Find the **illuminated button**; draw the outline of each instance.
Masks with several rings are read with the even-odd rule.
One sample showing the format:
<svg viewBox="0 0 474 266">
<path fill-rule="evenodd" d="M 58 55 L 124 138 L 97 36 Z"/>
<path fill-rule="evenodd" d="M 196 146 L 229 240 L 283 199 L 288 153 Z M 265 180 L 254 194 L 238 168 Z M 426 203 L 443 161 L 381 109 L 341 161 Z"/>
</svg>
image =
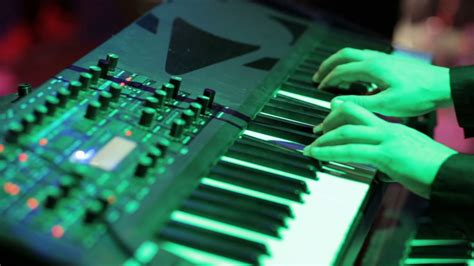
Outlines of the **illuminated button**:
<svg viewBox="0 0 474 266">
<path fill-rule="evenodd" d="M 195 119 L 195 113 L 191 110 L 185 110 L 181 115 L 181 119 L 185 121 L 186 127 L 188 127 L 192 125 Z"/>
<path fill-rule="evenodd" d="M 101 104 L 97 101 L 93 101 L 89 103 L 86 110 L 85 118 L 92 120 L 96 119 L 98 113 L 101 106 Z"/>
<path fill-rule="evenodd" d="M 174 89 L 172 97 L 173 99 L 177 99 L 178 94 L 181 87 L 182 79 L 181 77 L 174 76 L 170 78 L 169 83 L 173 85 L 174 85 L 175 89 Z"/>
<path fill-rule="evenodd" d="M 151 157 L 145 156 L 146 157 L 141 157 L 137 165 L 135 172 L 135 176 L 140 177 L 144 177 L 147 175 L 149 168 L 153 166 L 153 161 Z"/>
<path fill-rule="evenodd" d="M 13 122 L 9 127 L 6 137 L 6 141 L 12 143 L 16 143 L 18 140 L 19 136 L 23 133 L 24 129 L 24 127 L 19 123 Z"/>
<path fill-rule="evenodd" d="M 154 109 L 146 107 L 142 112 L 140 119 L 139 124 L 143 126 L 150 126 L 155 116 L 156 112 Z"/>
<path fill-rule="evenodd" d="M 102 69 L 100 67 L 96 66 L 90 66 L 89 68 L 89 72 L 92 76 L 91 79 L 91 83 L 92 85 L 96 85 L 98 83 L 101 73 Z"/>
<path fill-rule="evenodd" d="M 55 112 L 59 104 L 59 100 L 57 97 L 51 96 L 47 96 L 46 98 L 45 105 L 47 108 L 47 114 L 50 115 L 54 115 Z"/>
<path fill-rule="evenodd" d="M 84 72 L 80 74 L 79 81 L 82 85 L 82 89 L 85 90 L 89 89 L 91 84 L 92 76 L 90 73 Z"/>
<path fill-rule="evenodd" d="M 175 86 L 173 84 L 169 83 L 164 83 L 162 86 L 162 90 L 166 92 L 166 98 L 167 100 L 171 100 L 173 97 L 175 89 Z"/>
<path fill-rule="evenodd" d="M 117 101 L 120 97 L 122 90 L 122 86 L 120 86 L 120 84 L 114 82 L 114 83 L 111 84 L 109 88 L 109 91 L 112 95 L 112 101 Z"/>
<path fill-rule="evenodd" d="M 205 114 L 209 105 L 210 98 L 206 96 L 199 96 L 197 99 L 197 103 L 198 103 L 202 106 L 201 110 L 201 114 Z"/>
<path fill-rule="evenodd" d="M 158 108 L 159 100 L 157 98 L 153 97 L 147 97 L 145 100 L 145 104 L 144 102 L 145 107 L 149 107 L 154 109 L 157 108 Z"/>
<path fill-rule="evenodd" d="M 155 97 L 158 101 L 158 105 L 157 108 L 161 109 L 163 108 L 166 97 L 166 92 L 162 90 L 156 90 L 154 94 L 154 99 Z"/>
<path fill-rule="evenodd" d="M 160 138 L 157 143 L 156 146 L 157 147 L 161 150 L 163 156 L 167 153 L 168 149 L 169 148 L 171 144 L 169 140 L 165 138 Z"/>
<path fill-rule="evenodd" d="M 45 207 L 49 209 L 53 209 L 61 198 L 63 193 L 62 192 L 59 188 L 55 187 L 49 187 L 47 193 L 47 195 L 45 201 Z"/>
<path fill-rule="evenodd" d="M 115 71 L 116 68 L 118 64 L 119 58 L 119 56 L 118 55 L 113 53 L 109 53 L 107 56 L 106 60 L 109 62 L 110 68 L 111 71 Z"/>
<path fill-rule="evenodd" d="M 82 87 L 82 83 L 78 81 L 72 81 L 69 85 L 68 87 L 70 92 L 70 97 L 73 99 L 77 99 L 77 98 Z"/>
<path fill-rule="evenodd" d="M 86 211 L 84 219 L 85 224 L 86 223 L 92 223 L 96 222 L 99 218 L 101 218 L 104 211 L 104 207 L 102 203 L 100 201 L 96 200 L 91 200 L 93 201 L 88 202 L 86 207 Z"/>
<path fill-rule="evenodd" d="M 152 146 L 149 151 L 148 154 L 148 158 L 149 156 L 152 160 L 152 164 L 155 165 L 158 159 L 160 159 L 162 156 L 163 155 L 160 149 Z"/>
<path fill-rule="evenodd" d="M 57 97 L 59 101 L 58 106 L 61 107 L 65 107 L 71 95 L 71 93 L 65 88 L 60 88 L 57 94 Z"/>
<path fill-rule="evenodd" d="M 47 114 L 48 113 L 48 109 L 43 105 L 38 105 L 40 106 L 36 106 L 33 112 L 33 113 L 35 116 L 38 124 L 42 122 L 44 118 Z"/>
<path fill-rule="evenodd" d="M 51 232 L 52 236 L 55 238 L 59 238 L 63 237 L 64 233 L 64 229 L 63 227 L 59 225 L 56 225 L 52 227 Z"/>
<path fill-rule="evenodd" d="M 21 98 L 27 96 L 32 90 L 32 86 L 30 84 L 26 83 L 22 83 L 18 85 L 18 96 Z"/>
<path fill-rule="evenodd" d="M 98 66 L 101 70 L 100 75 L 101 78 L 106 79 L 108 75 L 108 73 L 110 69 L 110 65 L 109 61 L 102 59 L 98 61 Z"/>
<path fill-rule="evenodd" d="M 104 91 L 100 93 L 99 97 L 99 101 L 101 105 L 101 109 L 105 110 L 108 109 L 109 106 L 112 99 L 112 94 L 110 92 Z"/>
<path fill-rule="evenodd" d="M 212 104 L 213 105 L 216 93 L 215 90 L 208 88 L 207 87 L 204 91 L 203 95 L 208 97 L 209 98 L 209 102 L 208 106 L 211 108 L 212 108 Z"/>
<path fill-rule="evenodd" d="M 189 108 L 191 108 L 189 109 L 195 113 L 195 116 L 194 121 L 198 121 L 199 115 L 201 114 L 202 106 L 201 104 L 194 102 L 195 103 L 191 103 Z"/>
<path fill-rule="evenodd" d="M 170 136 L 176 138 L 181 138 L 183 134 L 186 123 L 184 120 L 180 119 L 177 119 L 173 121 L 172 126 L 170 132 Z"/>
<path fill-rule="evenodd" d="M 31 114 L 29 114 L 24 117 L 23 116 L 22 123 L 24 130 L 24 132 L 30 132 L 32 128 L 36 123 L 37 121 L 35 116 Z"/>
</svg>

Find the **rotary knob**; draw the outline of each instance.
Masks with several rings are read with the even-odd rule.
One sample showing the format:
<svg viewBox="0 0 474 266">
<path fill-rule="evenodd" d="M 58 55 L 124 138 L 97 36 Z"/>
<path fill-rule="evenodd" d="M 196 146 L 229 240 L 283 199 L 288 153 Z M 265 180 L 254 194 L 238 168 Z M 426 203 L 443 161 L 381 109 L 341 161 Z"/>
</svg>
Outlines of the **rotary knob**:
<svg viewBox="0 0 474 266">
<path fill-rule="evenodd" d="M 142 112 L 139 123 L 140 125 L 148 127 L 150 126 L 155 116 L 156 112 L 154 109 L 146 107 Z"/>
<path fill-rule="evenodd" d="M 109 66 L 111 71 L 115 71 L 116 68 L 118 64 L 119 58 L 119 56 L 118 55 L 113 53 L 109 53 L 106 58 L 106 59 L 109 63 Z"/>
<path fill-rule="evenodd" d="M 182 78 L 180 77 L 174 76 L 170 78 L 169 83 L 173 85 L 175 88 L 173 92 L 172 98 L 175 99 L 177 99 L 178 94 L 181 86 L 182 80 Z"/>
<path fill-rule="evenodd" d="M 114 83 L 111 84 L 109 88 L 109 91 L 112 95 L 112 101 L 116 102 L 120 97 L 122 90 L 122 86 L 120 86 L 120 84 L 114 82 Z"/>
<path fill-rule="evenodd" d="M 146 156 L 141 158 L 140 159 L 135 170 L 135 176 L 140 177 L 145 177 L 147 174 L 149 170 L 153 165 L 153 161 L 150 157 Z"/>
<path fill-rule="evenodd" d="M 32 90 L 32 86 L 30 84 L 26 83 L 22 83 L 18 85 L 18 96 L 21 98 L 27 96 Z"/>
<path fill-rule="evenodd" d="M 173 121 L 172 126 L 170 132 L 170 136 L 174 138 L 181 138 L 184 132 L 184 128 L 186 124 L 187 123 L 183 120 L 181 119 L 177 119 Z"/>
<path fill-rule="evenodd" d="M 93 101 L 89 103 L 86 110 L 85 117 L 86 118 L 91 120 L 95 120 L 99 112 L 99 110 L 101 107 L 101 106 L 100 102 L 96 101 Z"/>
<path fill-rule="evenodd" d="M 78 81 L 73 81 L 69 84 L 68 88 L 70 92 L 70 97 L 73 99 L 77 99 L 79 95 L 80 91 L 82 88 L 82 83 Z"/>
</svg>

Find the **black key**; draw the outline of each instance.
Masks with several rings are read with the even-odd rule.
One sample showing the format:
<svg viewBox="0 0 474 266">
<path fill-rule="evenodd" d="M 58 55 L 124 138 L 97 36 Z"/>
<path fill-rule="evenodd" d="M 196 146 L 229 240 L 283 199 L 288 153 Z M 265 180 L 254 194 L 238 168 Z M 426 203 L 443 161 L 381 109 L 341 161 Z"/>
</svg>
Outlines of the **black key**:
<svg viewBox="0 0 474 266">
<path fill-rule="evenodd" d="M 281 122 L 280 124 L 267 122 L 269 120 L 259 117 L 252 121 L 249 125 L 248 129 L 254 131 L 275 137 L 280 138 L 291 141 L 306 145 L 311 144 L 315 139 L 315 135 L 311 133 L 312 134 L 302 133 L 297 130 L 285 127 L 287 123 Z"/>
<path fill-rule="evenodd" d="M 202 193 L 206 194 L 208 198 L 212 195 L 217 200 L 222 200 L 226 201 L 228 205 L 237 205 L 252 211 L 257 212 L 263 215 L 274 218 L 276 220 L 282 220 L 288 217 L 294 217 L 294 216 L 289 206 L 242 194 L 218 188 L 209 185 L 201 184 L 199 186 L 193 194 L 194 195 L 197 193 Z"/>
<path fill-rule="evenodd" d="M 243 148 L 235 147 L 231 147 L 228 151 L 226 155 L 227 156 L 237 159 L 253 163 L 259 165 L 274 169 L 279 170 L 301 176 L 307 178 L 316 179 L 316 175 L 313 169 L 303 168 L 298 164 L 291 162 L 287 163 L 282 161 L 276 162 L 264 155 L 254 154 L 248 151 Z"/>
<path fill-rule="evenodd" d="M 218 163 L 210 172 L 209 177 L 218 180 L 244 187 L 261 192 L 277 196 L 298 202 L 302 202 L 301 191 L 293 188 L 284 187 L 277 183 L 269 183 L 266 179 L 253 176 L 247 173 L 240 173 L 235 171 L 235 168 L 231 167 L 227 164 Z"/>
<path fill-rule="evenodd" d="M 309 193 L 309 190 L 305 182 L 300 180 L 295 179 L 279 175 L 258 170 L 222 161 L 220 164 L 224 166 L 228 169 L 232 171 L 236 171 L 240 174 L 248 176 L 251 178 L 260 180 L 265 183 L 271 186 L 275 187 L 275 189 L 281 188 L 292 192 L 296 191 L 299 193 Z M 309 168 L 310 166 L 302 164 L 304 168 L 305 167 Z M 245 146 L 245 150 L 251 146 Z"/>
<path fill-rule="evenodd" d="M 290 83 L 297 86 L 309 89 L 317 90 L 315 85 L 311 79 L 296 76 L 294 77 L 290 76 L 287 80 L 286 83 Z"/>
<path fill-rule="evenodd" d="M 303 86 L 299 84 L 295 84 L 291 82 L 287 81 L 282 84 L 281 90 L 286 91 L 300 95 L 325 101 L 331 101 L 336 95 L 317 89 L 316 86 Z"/>
<path fill-rule="evenodd" d="M 316 170 L 316 166 L 314 165 L 314 161 L 307 157 L 297 152 L 293 152 L 287 151 L 283 149 L 278 149 L 273 145 L 271 145 L 263 141 L 257 141 L 250 138 L 251 137 L 243 136 L 245 137 L 237 141 L 234 145 L 238 145 L 249 152 L 266 157 L 279 163 L 294 165 L 298 167 L 308 169 L 312 171 Z M 287 182 L 301 182 L 300 186 L 302 191 L 307 191 L 306 184 L 302 181 L 297 180 L 290 178 L 265 172 L 262 172 L 270 177 L 281 178 L 285 180 L 290 180 Z M 263 171 L 252 169 L 250 170 L 260 173 Z"/>
<path fill-rule="evenodd" d="M 160 232 L 159 237 L 167 240 L 173 242 L 201 250 L 248 263 L 254 264 L 258 264 L 259 257 L 264 254 L 268 254 L 266 246 L 260 243 L 254 242 L 204 229 L 179 222 L 172 221 Z"/>
<path fill-rule="evenodd" d="M 264 113 L 257 115 L 253 122 L 255 122 L 269 125 L 282 127 L 296 131 L 303 135 L 305 135 L 314 139 L 313 126 L 293 120 L 282 117 L 273 116 L 265 113 Z"/>
<path fill-rule="evenodd" d="M 286 109 L 281 106 L 279 106 L 270 102 L 269 104 L 265 105 L 262 111 L 262 112 L 282 117 L 286 118 L 291 119 L 312 125 L 317 125 L 323 122 L 325 117 L 326 116 L 319 115 L 321 116 L 312 116 L 306 113 L 301 112 L 297 110 L 292 109 L 294 110 Z"/>
<path fill-rule="evenodd" d="M 194 200 L 199 200 L 211 203 L 226 208 L 233 209 L 237 209 L 241 213 L 246 213 L 246 215 L 256 216 L 264 218 L 269 221 L 279 226 L 286 226 L 285 219 L 290 216 L 273 209 L 262 209 L 262 206 L 260 206 L 251 201 L 245 200 L 235 200 L 235 198 L 239 198 L 240 194 L 233 198 L 228 197 L 224 194 L 217 192 L 211 193 L 199 188 L 190 195 L 189 199 Z M 252 197 L 250 198 L 257 199 Z"/>
<path fill-rule="evenodd" d="M 254 214 L 248 213 L 238 208 L 230 208 L 227 206 L 223 206 L 197 198 L 190 198 L 184 202 L 180 210 L 189 213 L 205 217 L 207 218 L 247 229 L 274 237 L 279 239 L 279 232 L 278 234 L 279 225 L 266 218 Z"/>
<path fill-rule="evenodd" d="M 312 72 L 313 74 L 314 75 L 319 68 L 319 66 L 317 67 L 313 66 L 315 65 L 311 65 L 305 64 L 304 62 L 300 64 L 299 64 L 297 68 L 298 69 L 303 70 L 308 72 Z"/>
<path fill-rule="evenodd" d="M 302 113 L 322 119 L 324 119 L 330 112 L 330 110 L 324 107 L 319 106 L 310 104 L 288 97 L 280 95 L 272 100 L 267 104 L 270 106 L 279 106 L 287 110 L 293 110 L 294 112 L 298 112 Z"/>
</svg>

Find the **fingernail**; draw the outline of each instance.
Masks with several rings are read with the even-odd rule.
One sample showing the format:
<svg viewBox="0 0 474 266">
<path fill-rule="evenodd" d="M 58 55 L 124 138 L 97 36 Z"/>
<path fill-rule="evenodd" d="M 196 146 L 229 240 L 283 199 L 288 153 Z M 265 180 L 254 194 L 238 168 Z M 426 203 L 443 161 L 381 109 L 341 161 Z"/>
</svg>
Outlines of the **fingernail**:
<svg viewBox="0 0 474 266">
<path fill-rule="evenodd" d="M 316 82 L 320 82 L 319 77 L 319 72 L 317 71 L 313 76 L 313 81 Z"/>
<path fill-rule="evenodd" d="M 323 125 L 321 122 L 321 124 L 314 126 L 313 131 L 313 133 L 317 134 L 322 132 L 323 130 Z"/>
</svg>

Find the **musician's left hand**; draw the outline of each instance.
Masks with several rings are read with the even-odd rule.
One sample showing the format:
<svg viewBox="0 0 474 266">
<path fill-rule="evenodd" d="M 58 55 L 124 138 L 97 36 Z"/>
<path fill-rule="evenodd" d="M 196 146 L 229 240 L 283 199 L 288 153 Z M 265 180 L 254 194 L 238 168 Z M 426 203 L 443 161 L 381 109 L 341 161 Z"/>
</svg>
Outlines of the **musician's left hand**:
<svg viewBox="0 0 474 266">
<path fill-rule="evenodd" d="M 332 111 L 321 125 L 315 127 L 315 131 L 321 131 L 325 133 L 305 149 L 305 155 L 324 161 L 346 162 L 366 164 L 372 165 L 409 189 L 423 197 L 429 198 L 431 185 L 441 165 L 447 158 L 457 152 L 436 142 L 427 136 L 415 130 L 402 125 L 387 122 L 379 118 L 369 111 L 351 102 L 332 101 Z"/>
</svg>

